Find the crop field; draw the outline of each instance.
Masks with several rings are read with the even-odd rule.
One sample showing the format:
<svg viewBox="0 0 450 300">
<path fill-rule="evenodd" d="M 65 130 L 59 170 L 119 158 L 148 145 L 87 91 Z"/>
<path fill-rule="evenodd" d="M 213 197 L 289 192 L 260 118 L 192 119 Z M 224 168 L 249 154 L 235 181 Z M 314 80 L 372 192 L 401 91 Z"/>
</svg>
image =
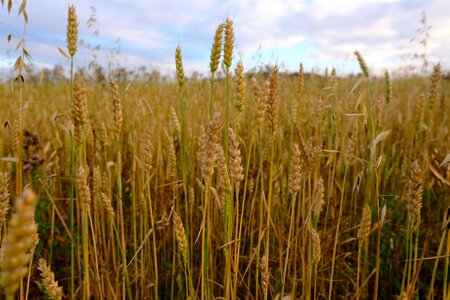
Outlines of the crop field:
<svg viewBox="0 0 450 300">
<path fill-rule="evenodd" d="M 32 55 L 26 47 L 26 39 L 10 39 L 19 53 L 11 77 L 0 83 L 0 118 L 4 126 L 0 133 L 0 298 L 5 299 L 394 299 L 450 299 L 450 82 L 438 62 L 431 62 L 432 73 L 424 75 L 392 76 L 387 69 L 383 76 L 372 74 L 360 52 L 355 49 L 353 61 L 361 66 L 358 75 L 344 75 L 333 69 L 318 73 L 306 70 L 299 60 L 297 73 L 282 72 L 277 64 L 249 71 L 234 50 L 235 31 L 232 18 L 227 18 L 212 32 L 210 63 L 203 76 L 188 76 L 183 67 L 183 44 L 175 45 L 173 51 L 173 77 L 140 77 L 117 71 L 100 77 L 75 67 L 79 45 L 78 21 L 75 6 L 68 6 L 67 45 L 58 50 L 67 57 L 68 73 L 61 78 L 52 78 L 44 71 L 38 76 L 28 77 L 27 67 Z M 28 20 L 26 5 L 8 2 L 1 9 L 6 10 L 15 5 L 26 26 Z"/>
</svg>

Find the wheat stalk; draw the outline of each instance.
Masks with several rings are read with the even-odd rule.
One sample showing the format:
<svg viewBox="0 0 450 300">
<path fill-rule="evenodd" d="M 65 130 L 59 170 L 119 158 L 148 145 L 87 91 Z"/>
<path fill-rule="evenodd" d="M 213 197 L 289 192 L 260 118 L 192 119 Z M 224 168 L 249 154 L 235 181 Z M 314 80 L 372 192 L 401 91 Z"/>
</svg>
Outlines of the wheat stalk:
<svg viewBox="0 0 450 300">
<path fill-rule="evenodd" d="M 16 212 L 8 223 L 9 229 L 6 239 L 6 243 L 2 248 L 3 257 L 2 270 L 0 274 L 0 285 L 4 288 L 7 295 L 7 299 L 12 299 L 14 294 L 17 290 L 23 277 L 27 274 L 27 266 L 32 256 L 29 250 L 33 247 L 35 238 L 34 237 L 37 231 L 37 227 L 34 218 L 36 203 L 36 196 L 31 190 L 27 189 L 16 199 L 15 206 Z"/>
<path fill-rule="evenodd" d="M 58 286 L 58 282 L 56 281 L 55 280 L 55 276 L 53 272 L 52 272 L 45 259 L 41 258 L 38 262 L 38 269 L 40 270 L 42 278 L 43 278 L 43 284 L 47 290 L 47 294 L 51 300 L 61 300 L 63 295 L 63 291 L 62 287 Z"/>
<path fill-rule="evenodd" d="M 70 57 L 74 57 L 77 51 L 78 33 L 78 26 L 77 17 L 74 5 L 70 5 L 68 9 L 67 33 L 67 47 L 69 51 Z"/>
</svg>

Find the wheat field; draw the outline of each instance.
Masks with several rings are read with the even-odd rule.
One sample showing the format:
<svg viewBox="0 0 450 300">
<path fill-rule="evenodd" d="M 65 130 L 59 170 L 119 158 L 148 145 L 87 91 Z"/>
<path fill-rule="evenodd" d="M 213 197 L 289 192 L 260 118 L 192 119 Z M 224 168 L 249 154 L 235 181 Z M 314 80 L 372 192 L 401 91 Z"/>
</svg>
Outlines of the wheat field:
<svg viewBox="0 0 450 300">
<path fill-rule="evenodd" d="M 277 65 L 249 72 L 234 52 L 234 21 L 226 18 L 211 35 L 212 44 L 209 69 L 204 77 L 184 76 L 182 44 L 174 49 L 174 78 L 138 79 L 112 72 L 102 79 L 75 68 L 79 40 L 77 16 L 74 6 L 68 6 L 67 46 L 59 51 L 68 58 L 69 76 L 60 80 L 47 79 L 44 71 L 38 79 L 27 79 L 27 64 L 31 55 L 25 47 L 25 39 L 19 41 L 14 77 L 0 84 L 0 116 L 5 128 L 0 135 L 0 235 L 0 298 L 9 299 L 450 299 L 450 83 L 437 61 L 430 75 L 414 76 L 374 76 L 359 51 L 355 51 L 354 61 L 359 63 L 361 71 L 357 76 L 340 75 L 335 69 L 322 73 L 309 72 L 300 63 L 297 73 L 282 72 Z M 25 0 L 19 8 L 25 24 L 29 23 Z M 9 0 L 2 9 L 10 9 L 14 4 Z"/>
</svg>

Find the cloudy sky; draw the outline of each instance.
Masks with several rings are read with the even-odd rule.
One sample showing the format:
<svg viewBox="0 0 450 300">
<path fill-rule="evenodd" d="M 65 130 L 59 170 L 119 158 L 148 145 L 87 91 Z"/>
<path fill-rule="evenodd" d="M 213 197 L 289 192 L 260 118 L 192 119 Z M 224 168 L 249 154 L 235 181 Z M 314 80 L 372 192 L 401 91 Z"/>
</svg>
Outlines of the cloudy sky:
<svg viewBox="0 0 450 300">
<path fill-rule="evenodd" d="M 191 0 L 187 1 L 163 0 L 74 0 L 80 25 L 80 38 L 92 46 L 100 45 L 100 50 L 94 51 L 84 48 L 80 50 L 76 62 L 78 66 L 86 66 L 96 53 L 99 62 L 105 66 L 110 62 L 133 69 L 142 66 L 168 73 L 174 73 L 174 50 L 179 43 L 182 48 L 185 68 L 188 72 L 194 70 L 206 73 L 208 69 L 210 49 L 216 26 L 228 15 L 235 23 L 235 58 L 242 58 L 247 69 L 266 64 L 278 63 L 285 69 L 295 71 L 301 61 L 307 69 L 315 68 L 323 71 L 325 67 L 334 67 L 340 72 L 350 73 L 358 70 L 352 51 L 359 50 L 363 54 L 370 68 L 375 72 L 380 72 L 386 68 L 392 70 L 412 62 L 411 53 L 424 53 L 424 48 L 416 41 L 424 36 L 418 32 L 422 12 L 426 13 L 427 23 L 430 27 L 426 53 L 431 64 L 439 62 L 446 68 L 450 68 L 450 55 L 448 43 L 450 39 L 450 1 L 446 0 L 229 0 Z M 68 65 L 67 60 L 58 52 L 57 47 L 65 47 L 67 11 L 70 0 L 28 0 L 27 6 L 29 25 L 26 33 L 27 47 L 33 58 L 33 63 L 37 69 L 57 64 Z M 17 41 L 23 33 L 22 19 L 16 16 L 21 0 L 15 0 L 12 13 L 8 16 L 6 7 L 0 8 L 0 68 L 4 69 L 12 66 L 15 56 L 15 43 L 7 44 L 7 36 L 10 32 Z M 94 11 L 91 7 L 95 7 L 97 23 L 89 28 L 86 23 Z M 98 30 L 98 37 L 93 33 Z M 417 39 L 411 43 L 412 37 Z"/>
</svg>

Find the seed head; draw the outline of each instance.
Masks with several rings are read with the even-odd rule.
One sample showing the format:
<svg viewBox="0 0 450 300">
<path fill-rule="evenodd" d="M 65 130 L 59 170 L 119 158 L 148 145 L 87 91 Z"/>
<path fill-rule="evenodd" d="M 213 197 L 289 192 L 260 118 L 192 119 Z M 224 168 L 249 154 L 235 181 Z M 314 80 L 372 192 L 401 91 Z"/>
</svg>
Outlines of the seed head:
<svg viewBox="0 0 450 300">
<path fill-rule="evenodd" d="M 360 68 L 366 78 L 367 78 L 369 77 L 369 73 L 367 65 L 364 59 L 359 51 L 355 51 L 354 53 L 357 58 L 358 62 L 360 66 Z"/>
<path fill-rule="evenodd" d="M 53 272 L 51 271 L 50 267 L 47 266 L 47 263 L 45 259 L 41 258 L 38 262 L 38 268 L 41 272 L 41 275 L 43 279 L 43 284 L 47 290 L 47 294 L 51 300 L 61 300 L 63 295 L 63 291 L 61 286 L 60 288 L 57 281 L 55 281 L 55 277 Z"/>
<path fill-rule="evenodd" d="M 360 226 L 358 230 L 357 235 L 358 240 L 363 241 L 363 243 L 370 234 L 371 220 L 372 214 L 371 210 L 367 202 L 364 206 Z"/>
<path fill-rule="evenodd" d="M 183 67 L 181 50 L 180 46 L 177 46 L 175 53 L 175 59 L 177 76 L 178 84 L 181 89 L 184 85 L 185 80 L 184 71 Z"/>
<path fill-rule="evenodd" d="M 211 50 L 210 61 L 210 69 L 211 73 L 215 73 L 217 71 L 221 54 L 222 50 L 223 32 L 224 28 L 224 24 L 220 24 L 217 28 L 215 33 L 214 40 Z"/>
<path fill-rule="evenodd" d="M 69 52 L 70 56 L 72 57 L 76 54 L 77 50 L 78 34 L 78 25 L 76 13 L 74 5 L 70 5 L 68 9 L 68 14 L 67 35 L 67 45 Z"/>
<path fill-rule="evenodd" d="M 423 184 L 422 174 L 422 170 L 417 160 L 411 164 L 410 168 L 410 172 L 408 184 L 407 197 L 407 208 L 411 221 L 413 229 L 416 229 L 420 223 L 421 219 L 422 197 L 423 189 L 422 182 Z"/>
<path fill-rule="evenodd" d="M 233 54 L 234 40 L 234 36 L 233 21 L 228 18 L 227 18 L 224 25 L 225 27 L 224 53 L 223 62 L 226 67 L 226 71 L 228 72 L 230 67 L 231 67 Z"/>
</svg>

